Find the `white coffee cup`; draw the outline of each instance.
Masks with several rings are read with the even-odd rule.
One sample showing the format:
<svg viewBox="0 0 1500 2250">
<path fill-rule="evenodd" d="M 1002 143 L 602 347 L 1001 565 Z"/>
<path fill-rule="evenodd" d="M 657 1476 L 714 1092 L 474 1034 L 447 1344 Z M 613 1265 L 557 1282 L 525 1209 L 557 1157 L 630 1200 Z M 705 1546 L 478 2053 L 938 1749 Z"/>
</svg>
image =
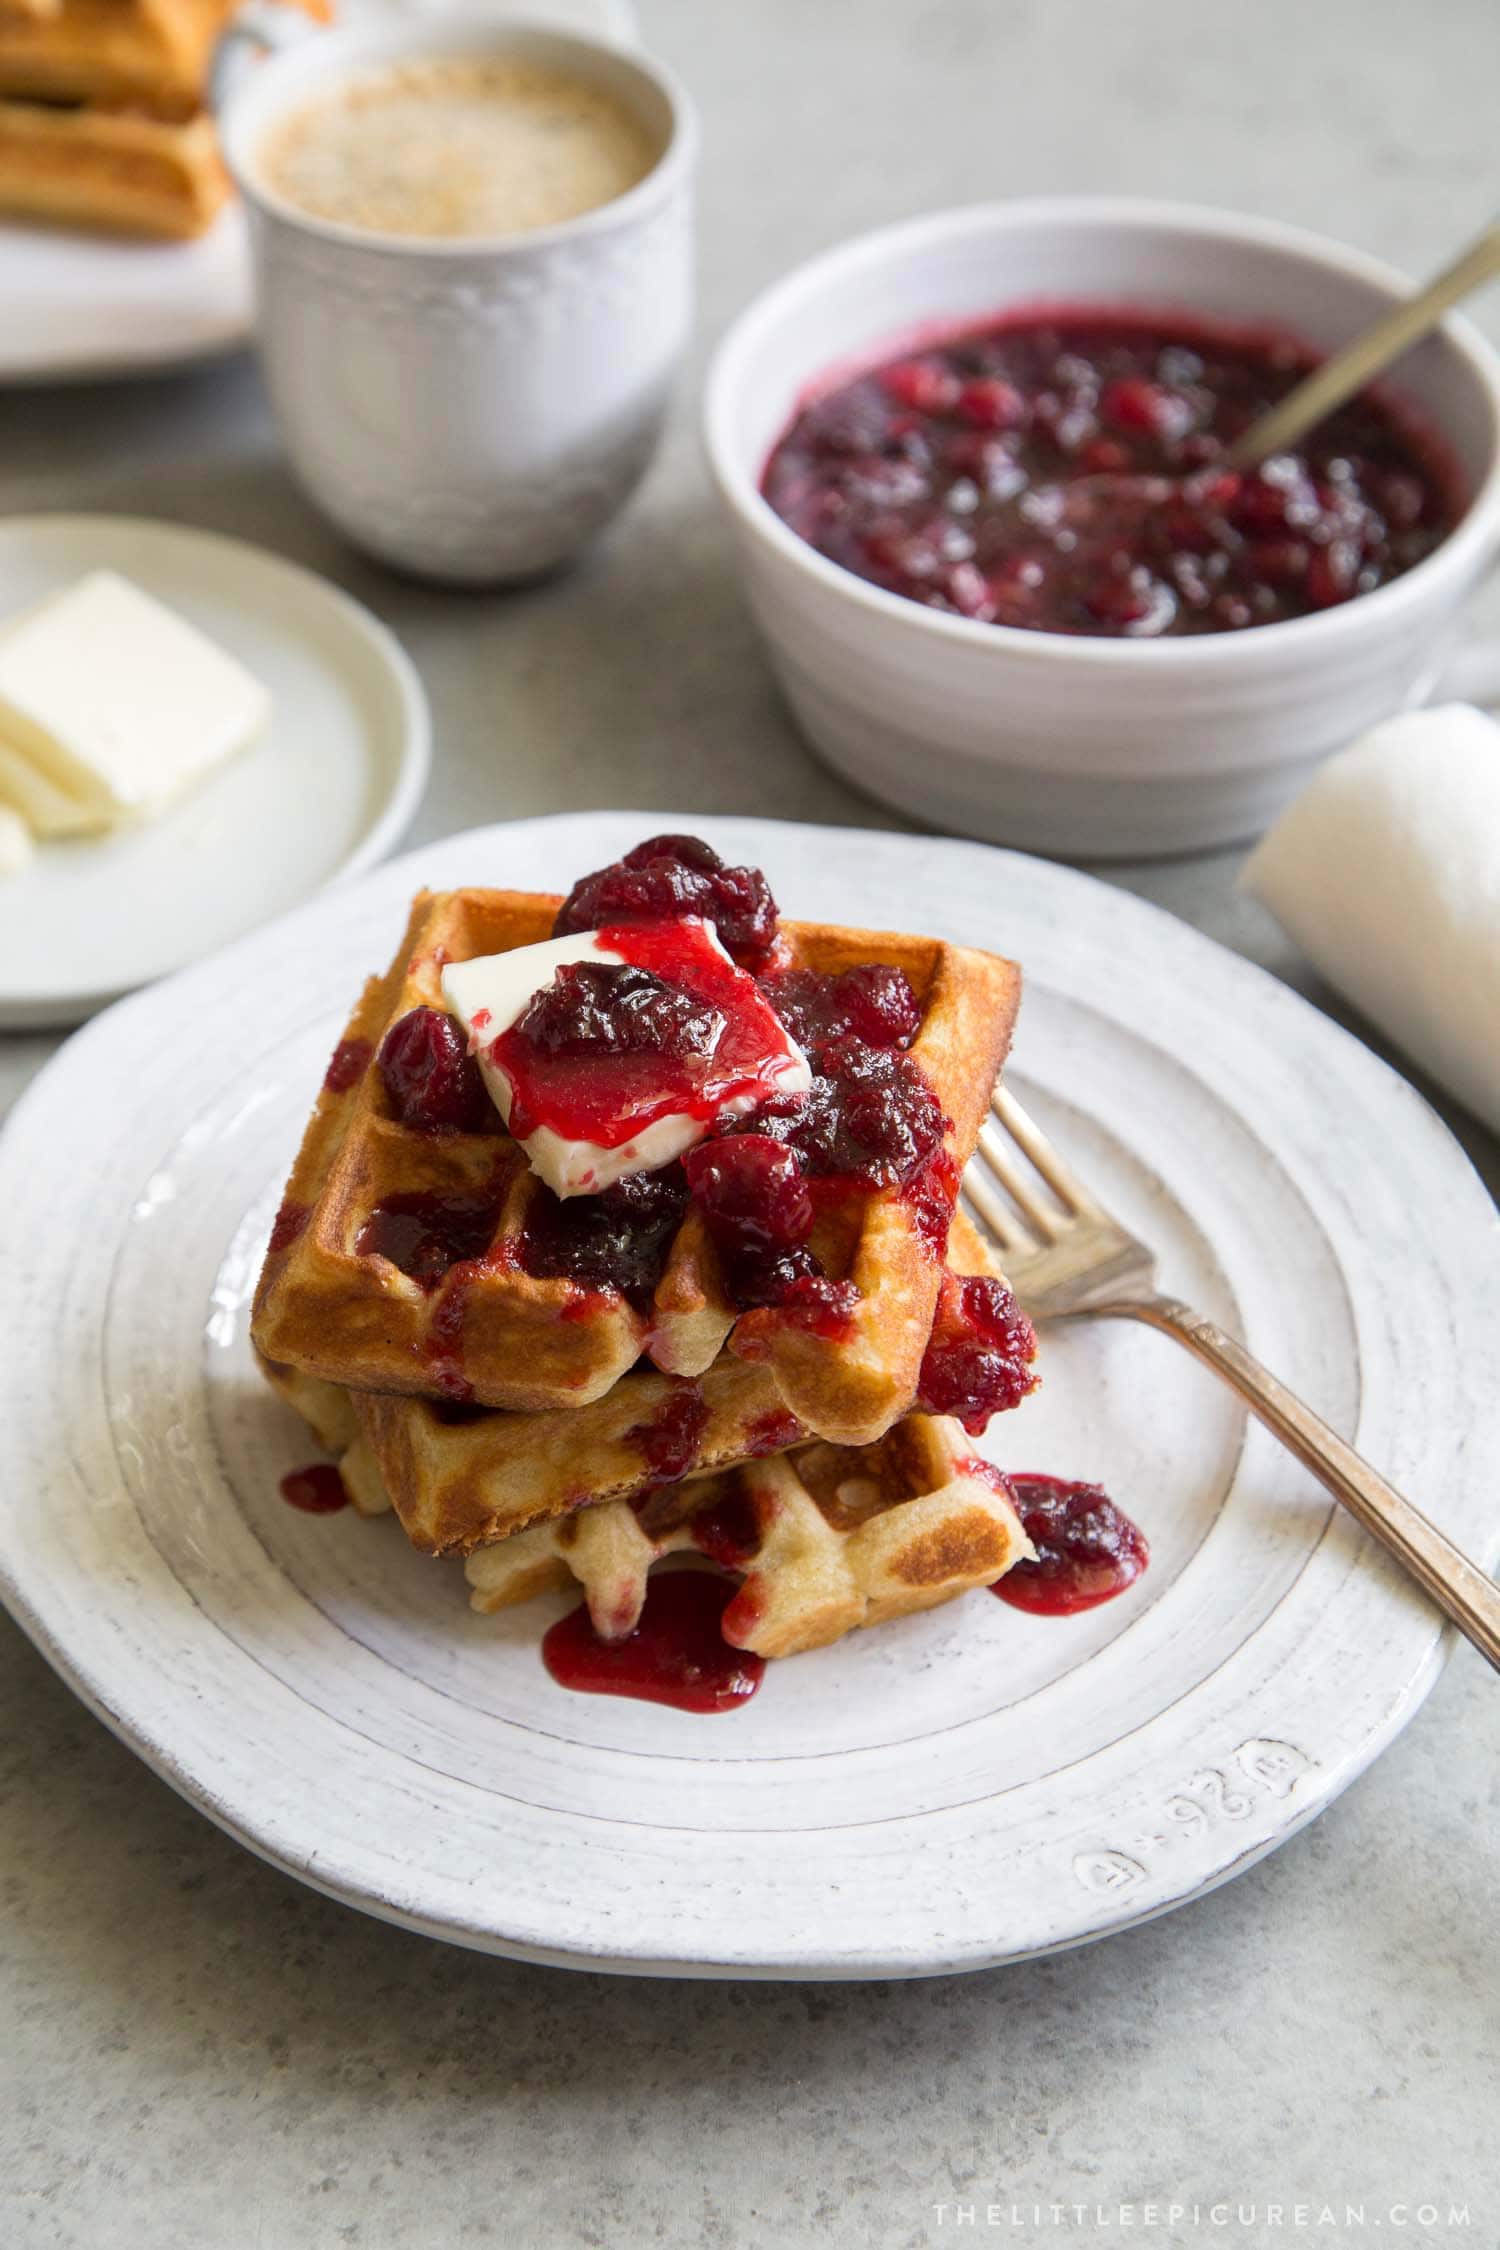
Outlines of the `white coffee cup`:
<svg viewBox="0 0 1500 2250">
<path fill-rule="evenodd" d="M 377 557 L 429 578 L 476 585 L 528 578 L 574 554 L 620 509 L 651 460 L 691 318 L 692 187 L 697 129 L 686 95 L 663 68 L 613 43 L 503 16 L 427 18 L 374 27 L 310 32 L 300 12 L 259 5 L 241 13 L 217 54 L 213 86 L 225 159 L 250 216 L 261 360 L 287 452 L 312 498 L 354 543 Z M 371 233 L 307 215 L 268 186 L 260 160 L 268 136 L 288 115 L 369 70 L 407 60 L 511 54 L 564 73 L 614 97 L 644 126 L 661 153 L 649 174 L 625 195 L 559 225 L 493 239 L 411 237 Z"/>
</svg>

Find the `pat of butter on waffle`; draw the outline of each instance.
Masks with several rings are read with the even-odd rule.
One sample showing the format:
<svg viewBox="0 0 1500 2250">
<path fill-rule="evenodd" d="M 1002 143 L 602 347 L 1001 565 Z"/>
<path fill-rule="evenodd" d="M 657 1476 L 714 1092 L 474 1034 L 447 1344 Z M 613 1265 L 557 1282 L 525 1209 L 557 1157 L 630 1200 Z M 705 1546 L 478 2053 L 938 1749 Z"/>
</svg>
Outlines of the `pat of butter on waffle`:
<svg viewBox="0 0 1500 2250">
<path fill-rule="evenodd" d="M 483 1080 L 505 1124 L 515 1132 L 513 1083 L 494 1043 L 523 1017 L 531 1000 L 550 985 L 561 969 L 583 964 L 626 965 L 628 956 L 587 931 L 453 964 L 442 969 L 442 992 L 474 1044 Z M 606 1141 L 572 1136 L 543 1119 L 518 1139 L 531 1167 L 559 1197 L 598 1193 L 631 1174 L 668 1165 L 706 1135 L 709 1119 L 673 1109 L 625 1135 L 615 1134 Z M 690 917 L 679 925 L 690 945 L 717 968 L 744 1011 L 753 1012 L 764 1041 L 752 1088 L 726 1097 L 717 1106 L 718 1116 L 744 1115 L 769 1093 L 806 1093 L 812 1081 L 807 1059 L 758 992 L 752 979 L 734 966 L 709 923 Z"/>
<path fill-rule="evenodd" d="M 0 630 L 0 798 L 44 834 L 114 825 L 160 812 L 206 774 L 248 744 L 267 720 L 271 699 L 258 681 L 195 627 L 121 576 L 101 570 L 43 601 Z"/>
</svg>

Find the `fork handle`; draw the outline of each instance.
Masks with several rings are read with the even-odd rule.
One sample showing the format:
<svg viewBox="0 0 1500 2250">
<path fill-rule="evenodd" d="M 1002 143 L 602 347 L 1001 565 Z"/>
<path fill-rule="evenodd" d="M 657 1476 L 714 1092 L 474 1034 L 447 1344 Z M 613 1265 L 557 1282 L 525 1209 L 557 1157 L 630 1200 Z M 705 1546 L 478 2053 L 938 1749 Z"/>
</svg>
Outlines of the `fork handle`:
<svg viewBox="0 0 1500 2250">
<path fill-rule="evenodd" d="M 1110 1312 L 1129 1313 L 1181 1342 L 1241 1397 L 1248 1407 L 1394 1557 L 1487 1660 L 1500 1670 L 1500 1587 L 1284 1385 L 1223 1330 L 1178 1300 L 1160 1296 L 1107 1308 Z"/>
</svg>

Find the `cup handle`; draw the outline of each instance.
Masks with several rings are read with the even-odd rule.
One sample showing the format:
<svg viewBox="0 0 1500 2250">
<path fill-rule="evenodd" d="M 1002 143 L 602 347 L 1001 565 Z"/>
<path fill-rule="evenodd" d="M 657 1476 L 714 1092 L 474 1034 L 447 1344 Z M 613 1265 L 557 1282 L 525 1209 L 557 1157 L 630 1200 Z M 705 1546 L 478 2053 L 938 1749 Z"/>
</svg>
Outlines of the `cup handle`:
<svg viewBox="0 0 1500 2250">
<path fill-rule="evenodd" d="M 1425 699 L 1425 703 L 1465 702 L 1485 707 L 1500 706 L 1500 640 L 1476 639 L 1459 644 L 1440 664 L 1437 675 Z"/>
<path fill-rule="evenodd" d="M 301 43 L 304 38 L 316 35 L 321 26 L 301 8 L 277 4 L 279 0 L 251 0 L 232 17 L 216 43 L 209 67 L 207 91 L 208 106 L 215 115 L 220 115 L 242 82 L 246 70 L 269 55 Z"/>
</svg>

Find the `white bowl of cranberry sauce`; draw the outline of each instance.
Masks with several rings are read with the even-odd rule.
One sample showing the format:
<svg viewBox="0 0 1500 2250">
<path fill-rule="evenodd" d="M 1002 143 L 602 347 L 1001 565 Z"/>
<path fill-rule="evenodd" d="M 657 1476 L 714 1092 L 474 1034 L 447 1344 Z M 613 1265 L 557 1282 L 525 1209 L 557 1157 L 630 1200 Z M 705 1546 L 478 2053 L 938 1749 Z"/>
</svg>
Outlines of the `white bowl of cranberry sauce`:
<svg viewBox="0 0 1500 2250">
<path fill-rule="evenodd" d="M 959 209 L 863 237 L 804 266 L 752 304 L 725 338 L 709 378 L 705 414 L 709 456 L 735 535 L 750 602 L 793 710 L 815 747 L 852 782 L 932 825 L 1069 857 L 1122 857 L 1224 845 L 1259 832 L 1323 759 L 1384 715 L 1439 694 L 1500 695 L 1500 651 L 1451 651 L 1461 605 L 1500 547 L 1500 360 L 1467 323 L 1454 319 L 1402 360 L 1396 380 L 1248 478 L 1230 475 L 1221 456 L 1234 433 L 1411 286 L 1395 272 L 1333 242 L 1270 222 L 1169 204 L 1063 199 Z"/>
</svg>

